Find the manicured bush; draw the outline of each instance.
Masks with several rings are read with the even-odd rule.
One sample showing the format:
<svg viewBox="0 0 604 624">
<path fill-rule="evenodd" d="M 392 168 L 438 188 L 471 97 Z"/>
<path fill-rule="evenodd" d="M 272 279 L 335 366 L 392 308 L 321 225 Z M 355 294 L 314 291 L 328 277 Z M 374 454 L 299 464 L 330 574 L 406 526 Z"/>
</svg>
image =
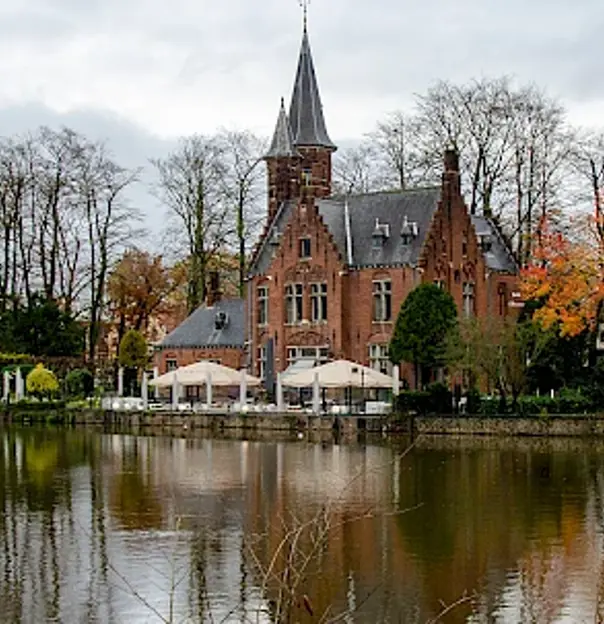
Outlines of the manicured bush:
<svg viewBox="0 0 604 624">
<path fill-rule="evenodd" d="M 58 390 L 59 386 L 57 379 L 53 372 L 45 368 L 43 364 L 40 363 L 26 376 L 26 388 L 29 393 L 38 398 L 49 398 Z"/>
<path fill-rule="evenodd" d="M 17 353 L 0 353 L 0 369 L 5 370 L 8 366 L 11 370 L 19 366 L 28 365 L 33 367 L 33 357 L 27 354 Z"/>
<path fill-rule="evenodd" d="M 75 398 L 84 398 L 92 395 L 94 388 L 94 379 L 92 373 L 87 369 L 81 368 L 70 371 L 65 378 L 65 391 L 67 396 Z"/>
</svg>

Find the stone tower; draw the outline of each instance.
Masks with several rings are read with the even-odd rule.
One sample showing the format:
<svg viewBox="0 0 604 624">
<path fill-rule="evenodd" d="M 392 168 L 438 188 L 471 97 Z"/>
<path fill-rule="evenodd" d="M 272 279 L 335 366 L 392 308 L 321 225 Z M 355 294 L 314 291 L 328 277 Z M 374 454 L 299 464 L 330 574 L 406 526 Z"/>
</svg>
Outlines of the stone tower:
<svg viewBox="0 0 604 624">
<path fill-rule="evenodd" d="M 272 220 L 282 202 L 303 197 L 328 197 L 331 193 L 331 181 L 332 177 L 331 156 L 336 149 L 327 132 L 317 80 L 314 68 L 307 30 L 305 23 L 296 76 L 288 116 L 283 99 L 271 145 L 265 157 L 268 170 L 268 208 L 269 222 Z"/>
</svg>

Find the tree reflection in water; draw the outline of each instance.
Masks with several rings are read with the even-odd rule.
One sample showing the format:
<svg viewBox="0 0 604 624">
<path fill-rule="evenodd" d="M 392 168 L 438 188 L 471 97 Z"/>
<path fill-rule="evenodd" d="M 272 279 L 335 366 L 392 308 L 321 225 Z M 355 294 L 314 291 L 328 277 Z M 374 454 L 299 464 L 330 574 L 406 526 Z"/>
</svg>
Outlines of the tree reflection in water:
<svg viewBox="0 0 604 624">
<path fill-rule="evenodd" d="M 107 435 L 90 431 L 4 429 L 0 453 L 0 558 L 2 622 L 221 621 L 268 621 L 282 614 L 281 621 L 316 622 L 324 612 L 333 616 L 355 609 L 354 621 L 426 622 L 467 592 L 476 592 L 474 600 L 461 604 L 447 614 L 446 622 L 596 620 L 604 618 L 604 479 L 602 443 L 573 440 L 482 440 L 423 439 L 401 460 L 395 458 L 406 444 L 319 444 Z"/>
</svg>

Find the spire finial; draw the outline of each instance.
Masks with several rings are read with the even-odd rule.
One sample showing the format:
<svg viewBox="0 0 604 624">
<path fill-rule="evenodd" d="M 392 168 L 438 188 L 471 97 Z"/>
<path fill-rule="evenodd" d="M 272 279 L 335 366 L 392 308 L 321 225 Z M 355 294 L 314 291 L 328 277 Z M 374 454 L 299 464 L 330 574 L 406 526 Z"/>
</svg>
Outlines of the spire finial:
<svg viewBox="0 0 604 624">
<path fill-rule="evenodd" d="M 307 30 L 307 25 L 308 7 L 310 3 L 310 0 L 298 0 L 300 5 L 303 9 L 303 27 L 305 33 Z"/>
</svg>

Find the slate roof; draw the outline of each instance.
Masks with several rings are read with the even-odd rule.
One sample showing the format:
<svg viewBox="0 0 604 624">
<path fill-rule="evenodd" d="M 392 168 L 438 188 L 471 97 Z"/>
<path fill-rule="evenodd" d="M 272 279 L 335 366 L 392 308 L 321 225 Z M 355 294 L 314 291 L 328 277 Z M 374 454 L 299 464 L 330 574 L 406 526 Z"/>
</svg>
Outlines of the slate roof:
<svg viewBox="0 0 604 624">
<path fill-rule="evenodd" d="M 436 210 L 440 196 L 440 188 L 425 188 L 412 190 L 354 195 L 348 198 L 352 247 L 351 252 L 352 259 L 351 266 L 358 267 L 381 265 L 413 265 L 417 264 L 432 218 Z M 400 235 L 406 217 L 409 222 L 417 224 L 417 235 L 406 245 Z M 376 219 L 378 224 L 389 224 L 389 236 L 378 245 L 374 243 L 372 235 L 376 225 Z M 332 207 L 323 206 L 324 201 L 318 201 L 319 210 L 329 227 L 334 217 L 325 213 L 334 211 Z M 340 243 L 334 231 L 333 235 L 343 252 L 347 250 L 345 237 Z M 344 202 L 340 199 L 342 207 Z"/>
<path fill-rule="evenodd" d="M 360 267 L 378 265 L 391 265 L 416 264 L 433 215 L 436 210 L 440 194 L 439 188 L 422 189 L 354 195 L 344 198 L 338 197 L 316 200 L 316 206 L 346 263 L 353 267 Z M 275 233 L 282 233 L 298 201 L 292 200 L 282 204 L 261 244 L 251 269 L 251 274 L 261 274 L 268 270 L 272 256 L 272 246 L 270 241 L 275 239 Z M 389 235 L 378 248 L 374 248 L 372 233 L 375 228 L 376 219 L 382 224 L 389 224 Z M 409 222 L 416 222 L 419 234 L 406 246 L 400 234 L 406 216 Z M 346 231 L 346 212 L 349 216 L 352 262 L 348 263 L 349 254 Z"/>
<path fill-rule="evenodd" d="M 491 239 L 491 249 L 484 252 L 485 260 L 488 268 L 493 271 L 512 273 L 518 272 L 518 266 L 507 244 L 503 238 L 499 230 L 491 220 L 483 216 L 477 215 L 471 215 L 471 219 L 477 236 L 489 235 Z"/>
<path fill-rule="evenodd" d="M 180 348 L 213 348 L 222 347 L 243 348 L 245 331 L 245 307 L 243 299 L 223 299 L 211 307 L 203 305 L 198 308 L 168 335 L 164 339 L 159 345 L 159 349 Z M 221 329 L 216 329 L 215 320 L 217 312 L 225 312 L 228 316 L 228 323 Z"/>
<path fill-rule="evenodd" d="M 295 79 L 289 113 L 290 126 L 295 146 L 319 146 L 336 149 L 327 132 L 319 90 L 307 32 L 305 27 L 302 41 L 297 71 Z"/>
<path fill-rule="evenodd" d="M 283 97 L 282 100 L 277 122 L 269 149 L 264 158 L 289 157 L 298 155 L 293 144 L 293 140 L 289 120 L 286 112 Z"/>
<path fill-rule="evenodd" d="M 417 265 L 433 216 L 437 209 L 440 196 L 440 187 L 394 191 L 349 196 L 347 199 L 338 197 L 315 200 L 318 211 L 347 265 L 353 267 Z M 478 235 L 490 234 L 492 243 L 491 250 L 484 253 L 489 270 L 513 273 L 517 271 L 517 266 L 506 244 L 494 223 L 485 217 L 472 215 L 472 222 Z M 295 199 L 281 205 L 262 242 L 250 270 L 251 275 L 265 273 L 269 268 L 273 253 L 271 241 L 278 240 L 279 234 L 283 232 L 297 203 Z M 373 234 L 376 229 L 376 221 L 379 226 L 388 225 L 389 235 L 381 240 L 381 244 L 374 244 Z M 406 245 L 401 234 L 403 227 L 408 231 L 414 223 L 418 233 Z M 351 247 L 349 251 L 346 229 L 346 212 L 349 218 Z"/>
</svg>

